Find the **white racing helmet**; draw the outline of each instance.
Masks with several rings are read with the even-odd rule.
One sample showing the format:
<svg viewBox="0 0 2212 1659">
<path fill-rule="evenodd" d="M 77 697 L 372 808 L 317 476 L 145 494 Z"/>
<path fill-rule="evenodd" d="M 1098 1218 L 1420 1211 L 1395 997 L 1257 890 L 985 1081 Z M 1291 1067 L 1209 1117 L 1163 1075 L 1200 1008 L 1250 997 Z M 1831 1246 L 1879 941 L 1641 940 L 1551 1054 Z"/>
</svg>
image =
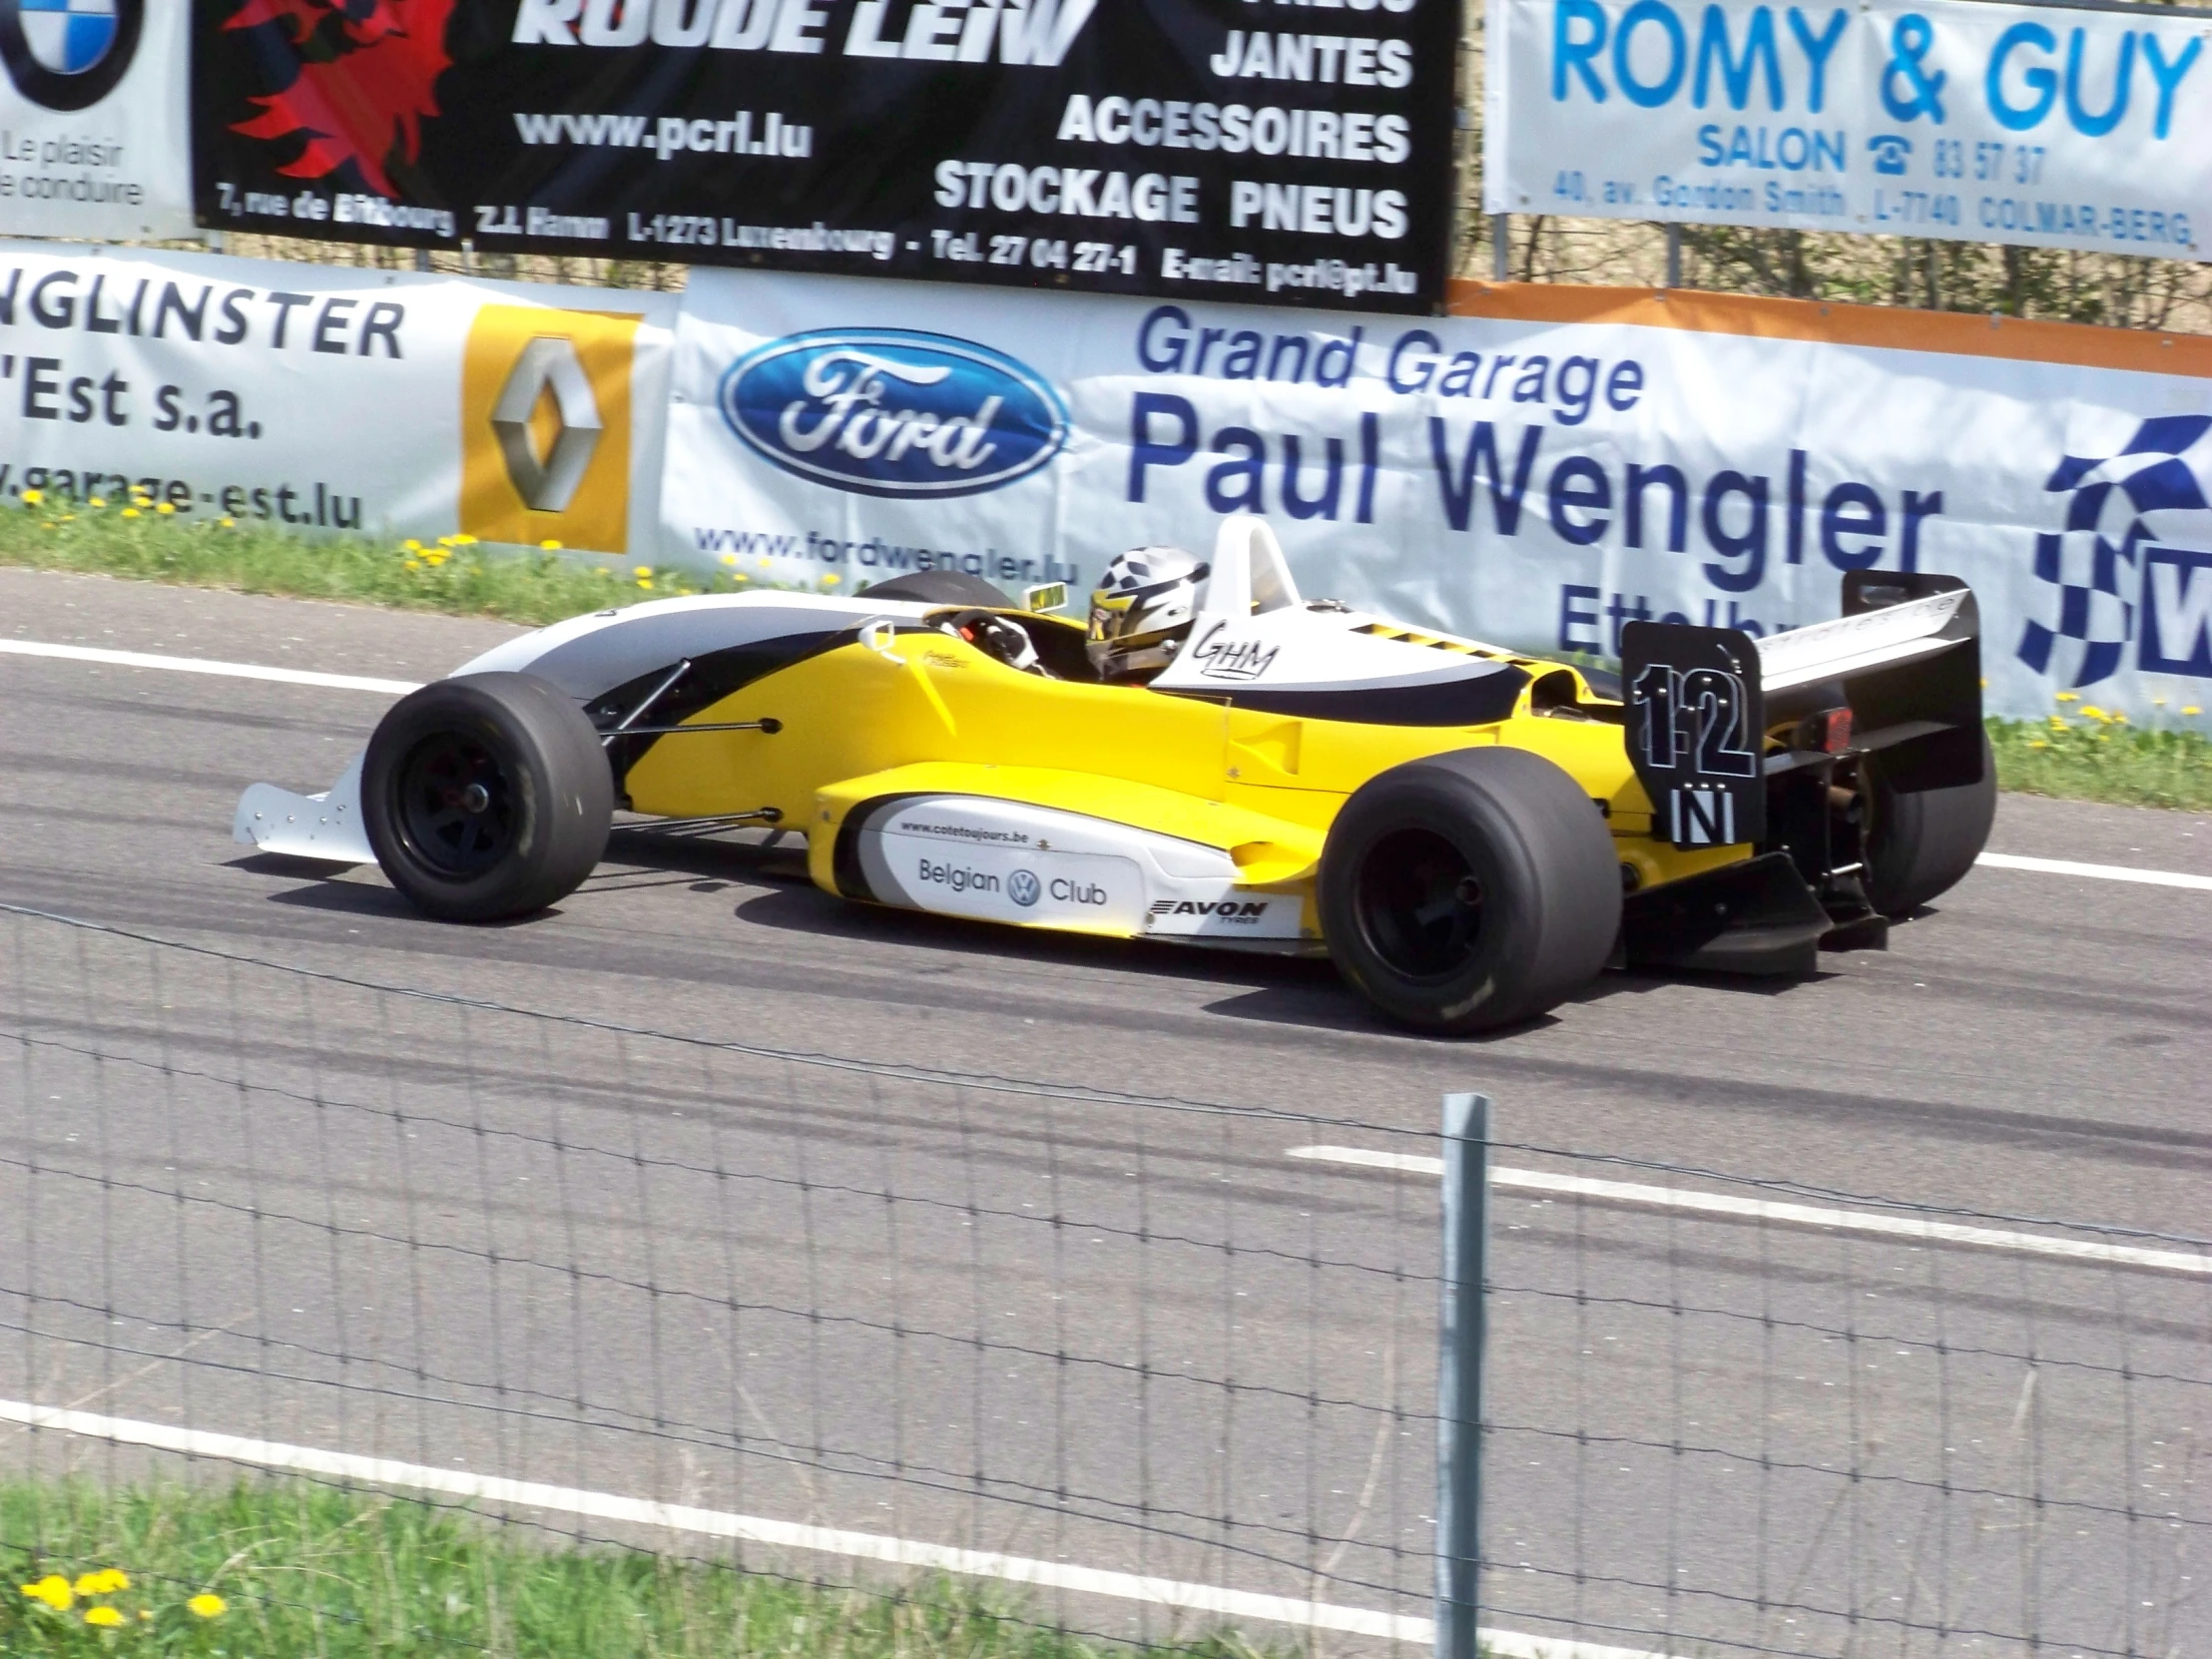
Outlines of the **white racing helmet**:
<svg viewBox="0 0 2212 1659">
<path fill-rule="evenodd" d="M 1210 567 L 1179 548 L 1148 546 L 1119 553 L 1111 560 L 1091 596 L 1086 649 L 1094 669 L 1109 680 L 1157 671 L 1171 662 L 1192 627 L 1200 586 Z"/>
</svg>

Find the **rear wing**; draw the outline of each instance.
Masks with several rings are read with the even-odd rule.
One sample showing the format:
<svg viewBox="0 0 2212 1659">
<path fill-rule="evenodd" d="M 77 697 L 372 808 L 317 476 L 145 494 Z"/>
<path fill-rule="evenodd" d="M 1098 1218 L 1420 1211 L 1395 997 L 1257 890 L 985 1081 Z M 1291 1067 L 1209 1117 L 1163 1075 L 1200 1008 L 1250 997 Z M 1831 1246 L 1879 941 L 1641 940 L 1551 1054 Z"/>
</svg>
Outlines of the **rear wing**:
<svg viewBox="0 0 2212 1659">
<path fill-rule="evenodd" d="M 1758 639 L 1742 630 L 1664 623 L 1629 622 L 1621 639 L 1631 765 L 1654 805 L 1654 832 L 1682 847 L 1759 843 L 1766 838 L 1769 779 L 1880 750 L 1886 782 L 1905 793 L 1978 782 L 1983 762 L 1977 607 L 1966 584 L 1950 576 L 1863 571 L 1846 574 L 1839 619 Z"/>
</svg>

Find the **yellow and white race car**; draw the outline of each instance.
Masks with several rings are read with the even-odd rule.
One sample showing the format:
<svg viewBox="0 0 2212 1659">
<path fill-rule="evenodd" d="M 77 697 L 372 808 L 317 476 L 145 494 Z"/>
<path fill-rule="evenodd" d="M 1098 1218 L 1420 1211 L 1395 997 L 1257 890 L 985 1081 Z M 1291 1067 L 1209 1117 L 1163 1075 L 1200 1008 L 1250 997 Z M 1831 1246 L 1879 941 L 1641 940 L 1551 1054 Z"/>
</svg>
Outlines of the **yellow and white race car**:
<svg viewBox="0 0 2212 1659">
<path fill-rule="evenodd" d="M 1418 1030 L 1461 1034 L 1541 1014 L 1610 965 L 1803 974 L 1820 946 L 1866 945 L 1966 873 L 1988 832 L 1995 791 L 1981 726 L 1975 604 L 1948 577 L 1857 571 L 1845 579 L 1841 619 L 1769 637 L 1678 624 L 1630 623 L 1623 636 L 1622 695 L 1596 673 L 1302 597 L 1266 523 L 1243 515 L 1223 523 L 1180 647 L 1149 684 L 1101 684 L 1087 656 L 1085 628 L 952 572 L 914 573 L 850 598 L 772 591 L 676 599 L 574 618 L 505 644 L 396 703 L 344 779 L 320 797 L 257 785 L 240 802 L 234 833 L 272 853 L 378 865 L 430 917 L 479 922 L 541 910 L 576 888 L 601 857 L 618 809 L 701 829 L 767 827 L 804 833 L 814 881 L 854 900 L 1004 924 L 1239 949 L 1326 954 L 1382 1016 Z"/>
</svg>

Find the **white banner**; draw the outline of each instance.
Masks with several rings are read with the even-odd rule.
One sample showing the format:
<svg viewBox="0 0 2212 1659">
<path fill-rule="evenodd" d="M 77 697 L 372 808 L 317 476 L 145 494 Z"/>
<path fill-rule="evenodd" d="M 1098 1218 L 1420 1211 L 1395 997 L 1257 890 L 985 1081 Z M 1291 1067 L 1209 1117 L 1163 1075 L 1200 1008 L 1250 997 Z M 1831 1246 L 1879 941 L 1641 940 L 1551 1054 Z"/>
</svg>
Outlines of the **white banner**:
<svg viewBox="0 0 2212 1659">
<path fill-rule="evenodd" d="M 1752 0 L 1489 0 L 1484 202 L 1490 213 L 1553 214 L 1903 235 L 2201 260 L 2212 232 L 2212 26 L 2202 12 L 2151 7 L 2084 9 L 1965 0 L 1863 0 L 1862 5 L 1784 5 Z"/>
<path fill-rule="evenodd" d="M 0 0 L 0 234 L 122 240 L 170 239 L 194 236 L 188 106 L 189 0 Z"/>
<path fill-rule="evenodd" d="M 329 266 L 0 243 L 0 496 L 19 502 L 30 489 L 52 502 L 121 498 L 134 485 L 181 516 L 283 527 L 306 535 L 353 532 L 426 538 L 465 532 L 487 541 L 621 552 L 653 548 L 673 296 L 495 282 Z"/>
<path fill-rule="evenodd" d="M 1063 578 L 1080 589 L 1117 549 L 1161 541 L 1204 551 L 1224 513 L 1258 510 L 1279 530 L 1303 590 L 1534 651 L 1615 656 L 1625 621 L 1659 617 L 1770 631 L 1834 617 L 1845 570 L 1914 568 L 1962 574 L 1979 594 L 1990 708 L 2013 715 L 2046 714 L 2062 689 L 2151 720 L 2212 700 L 2212 341 L 1875 309 L 1592 289 L 1492 289 L 1483 302 L 1547 315 L 1400 319 L 874 283 L 859 279 L 699 271 L 687 292 L 676 350 L 664 496 L 665 554 L 769 582 L 850 591 L 916 568 L 962 569 L 1009 588 Z"/>
</svg>

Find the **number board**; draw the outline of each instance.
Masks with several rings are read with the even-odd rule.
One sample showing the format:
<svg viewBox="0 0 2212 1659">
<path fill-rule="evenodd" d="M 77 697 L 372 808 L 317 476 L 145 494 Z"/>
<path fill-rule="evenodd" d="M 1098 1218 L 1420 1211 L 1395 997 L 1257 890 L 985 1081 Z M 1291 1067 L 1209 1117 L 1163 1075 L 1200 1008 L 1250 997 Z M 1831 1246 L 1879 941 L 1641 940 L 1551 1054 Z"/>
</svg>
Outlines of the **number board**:
<svg viewBox="0 0 2212 1659">
<path fill-rule="evenodd" d="M 1654 807 L 1654 832 L 1685 848 L 1758 842 L 1765 833 L 1765 792 L 1761 752 L 1764 729 L 1764 702 L 1757 645 L 1743 631 L 1680 625 L 1631 622 L 1623 631 L 1623 676 L 1629 699 L 1627 737 L 1632 764 Z"/>
</svg>

